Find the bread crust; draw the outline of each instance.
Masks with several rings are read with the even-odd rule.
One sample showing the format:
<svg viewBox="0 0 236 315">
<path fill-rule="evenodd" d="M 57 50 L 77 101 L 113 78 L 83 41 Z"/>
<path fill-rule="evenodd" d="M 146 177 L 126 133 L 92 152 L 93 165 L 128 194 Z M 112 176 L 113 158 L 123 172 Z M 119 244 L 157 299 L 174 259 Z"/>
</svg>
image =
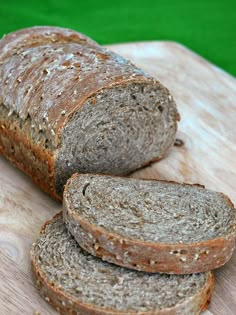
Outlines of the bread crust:
<svg viewBox="0 0 236 315">
<path fill-rule="evenodd" d="M 22 171 L 31 177 L 35 184 L 39 186 L 43 190 L 47 192 L 55 199 L 61 201 L 62 198 L 57 193 L 55 189 L 54 160 L 53 152 L 48 148 L 45 147 L 46 138 L 42 136 L 36 144 L 31 135 L 31 131 L 30 122 L 26 122 L 24 125 L 20 125 L 19 120 L 15 114 L 7 118 L 7 111 L 4 107 L 0 105 L 0 153 L 3 155 Z"/>
<path fill-rule="evenodd" d="M 55 27 L 33 27 L 9 34 L 0 41 L 0 75 L 1 79 L 0 88 L 0 106 L 6 109 L 0 119 L 0 152 L 14 164 L 30 176 L 36 184 L 53 197 L 59 200 L 63 199 L 61 193 L 57 191 L 55 163 L 60 148 L 62 131 L 87 100 L 106 90 L 117 86 L 124 87 L 131 83 L 136 83 L 152 85 L 159 88 L 170 98 L 169 91 L 158 82 L 136 67 L 122 58 L 98 46 L 95 42 L 83 35 L 74 31 Z M 48 69 L 57 59 L 62 60 L 64 55 L 69 57 L 73 56 L 73 61 L 77 68 L 66 72 L 64 80 L 70 83 L 65 88 L 59 79 L 51 75 Z M 52 95 L 51 88 L 57 79 L 60 87 L 57 95 Z M 37 142 L 31 137 L 32 129 L 34 125 L 34 133 L 42 136 L 45 140 Z M 63 65 L 58 61 L 58 67 L 71 67 L 66 60 Z M 179 115 L 176 110 L 175 131 L 179 119 Z M 13 116 L 15 120 L 15 132 L 11 127 Z M 27 120 L 31 122 L 31 126 L 27 124 Z M 76 89 L 77 95 L 73 96 Z M 50 146 L 45 146 L 46 141 Z M 86 68 L 80 67 L 80 63 Z M 95 68 L 99 63 L 99 69 Z"/>
<path fill-rule="evenodd" d="M 135 311 L 126 312 L 124 311 L 115 311 L 114 309 L 96 308 L 90 304 L 86 304 L 77 300 L 70 295 L 64 292 L 53 283 L 49 283 L 43 273 L 38 266 L 32 251 L 31 252 L 31 259 L 33 275 L 40 293 L 42 297 L 56 309 L 61 315 L 75 315 L 79 314 L 84 315 L 133 315 L 138 313 Z M 182 303 L 180 303 L 172 307 L 160 310 L 147 312 L 137 312 L 141 315 L 189 315 L 198 315 L 207 308 L 210 302 L 214 285 L 214 279 L 213 274 L 209 271 L 207 280 L 202 288 L 193 296 L 187 299 Z M 62 215 L 62 213 L 58 213 L 53 219 L 46 222 L 41 229 L 42 234 L 47 226 L 57 217 Z"/>
<path fill-rule="evenodd" d="M 158 272 L 172 274 L 187 274 L 203 272 L 217 268 L 225 264 L 231 257 L 235 247 L 235 226 L 231 232 L 227 235 L 205 241 L 188 244 L 181 243 L 173 244 L 168 244 L 149 242 L 124 237 L 118 234 L 109 232 L 104 228 L 95 226 L 82 218 L 71 207 L 67 198 L 67 193 L 72 179 L 80 175 L 74 174 L 65 186 L 63 202 L 63 217 L 67 227 L 81 247 L 93 255 L 101 258 L 104 260 L 124 267 L 147 272 Z M 228 197 L 224 195 L 225 200 L 233 210 L 235 210 L 232 203 Z M 198 185 L 184 184 L 191 186 Z M 171 183 L 178 184 L 172 181 Z"/>
<path fill-rule="evenodd" d="M 3 37 L 0 41 L 0 62 L 2 62 L 13 55 L 18 54 L 29 48 L 47 44 L 64 43 L 72 42 L 84 45 L 85 44 L 91 47 L 99 46 L 96 42 L 81 33 L 77 32 L 73 30 L 59 27 L 49 26 L 33 26 L 35 27 L 26 28 L 10 33 Z"/>
</svg>

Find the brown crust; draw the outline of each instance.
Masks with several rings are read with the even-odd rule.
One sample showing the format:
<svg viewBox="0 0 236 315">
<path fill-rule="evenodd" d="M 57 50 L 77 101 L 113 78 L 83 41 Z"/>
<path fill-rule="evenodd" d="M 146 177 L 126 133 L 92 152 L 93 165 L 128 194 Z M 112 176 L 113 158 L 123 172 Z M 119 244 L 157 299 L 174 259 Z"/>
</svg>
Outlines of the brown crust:
<svg viewBox="0 0 236 315">
<path fill-rule="evenodd" d="M 226 236 L 191 244 L 177 243 L 179 244 L 168 244 L 147 242 L 140 240 L 136 240 L 125 237 L 118 234 L 108 232 L 104 228 L 95 226 L 83 219 L 71 208 L 67 198 L 67 192 L 70 185 L 71 179 L 75 178 L 79 174 L 74 174 L 65 186 L 63 202 L 63 214 L 64 220 L 77 241 L 79 242 L 80 246 L 93 255 L 115 264 L 132 269 L 150 272 L 160 272 L 172 274 L 186 274 L 202 272 L 214 269 L 223 265 L 231 258 L 235 245 L 235 226 L 233 231 Z M 229 198 L 225 196 L 226 201 L 235 211 Z M 75 233 L 70 227 L 70 225 L 77 228 Z M 174 184 L 179 184 L 175 182 L 163 181 Z M 190 186 L 199 185 L 183 184 Z"/>
<path fill-rule="evenodd" d="M 35 279 L 38 288 L 42 297 L 56 309 L 60 314 L 67 315 L 75 315 L 79 314 L 84 315 L 133 315 L 138 313 L 133 311 L 134 312 L 115 311 L 112 309 L 108 309 L 94 308 L 94 305 L 86 304 L 75 299 L 70 295 L 64 292 L 53 283 L 48 283 L 43 273 L 38 266 L 32 251 L 31 252 L 31 259 L 33 275 Z M 214 285 L 214 279 L 213 274 L 209 271 L 207 281 L 200 291 L 193 296 L 187 299 L 182 303 L 178 304 L 173 307 L 155 311 L 145 312 L 140 312 L 137 314 L 144 315 L 171 315 L 180 314 L 180 312 L 185 313 L 197 315 L 199 314 L 207 308 L 211 300 L 212 293 Z M 41 229 L 41 233 L 44 233 L 46 226 L 50 224 L 55 218 L 61 215 L 59 212 L 52 220 L 46 222 Z"/>
<path fill-rule="evenodd" d="M 3 113 L 8 111 L 2 105 L 0 107 L 1 111 L 0 118 L 0 153 L 3 155 L 21 170 L 31 177 L 34 182 L 43 190 L 49 193 L 54 199 L 62 201 L 62 197 L 57 194 L 55 189 L 54 162 L 54 158 L 51 150 L 45 147 L 45 139 L 43 135 L 37 144 L 31 135 L 31 129 L 30 122 L 26 121 L 24 125 L 20 125 L 17 120 L 17 116 L 13 115 L 9 117 Z"/>
<path fill-rule="evenodd" d="M 11 57 L 13 55 L 31 47 L 34 47 L 47 44 L 64 43 L 72 42 L 84 45 L 85 44 L 92 47 L 99 45 L 95 41 L 80 33 L 73 30 L 59 27 L 49 26 L 33 26 L 35 27 L 26 28 L 10 33 L 3 37 L 0 41 L 0 60 L 1 62 L 7 58 Z"/>
</svg>

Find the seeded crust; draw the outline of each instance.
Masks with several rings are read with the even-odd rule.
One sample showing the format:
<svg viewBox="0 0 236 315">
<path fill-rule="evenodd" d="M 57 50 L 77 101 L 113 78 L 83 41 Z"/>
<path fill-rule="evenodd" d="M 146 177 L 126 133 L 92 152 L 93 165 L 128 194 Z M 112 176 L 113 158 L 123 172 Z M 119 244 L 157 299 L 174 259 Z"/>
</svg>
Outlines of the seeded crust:
<svg viewBox="0 0 236 315">
<path fill-rule="evenodd" d="M 174 100 L 167 89 L 154 79 L 123 58 L 101 47 L 82 34 L 58 28 L 40 27 L 22 30 L 4 37 L 0 42 L 0 144 L 0 152 L 14 164 L 25 172 L 44 190 L 61 201 L 64 183 L 74 172 L 125 175 L 145 165 L 162 157 L 174 142 L 179 117 Z"/>
<path fill-rule="evenodd" d="M 67 230 L 63 222 L 61 212 L 50 221 L 46 222 L 41 231 L 41 236 L 31 248 L 31 258 L 34 276 L 41 295 L 61 314 L 74 315 L 78 314 L 83 315 L 123 315 L 127 314 L 160 315 L 196 315 L 207 308 L 210 302 L 214 280 L 211 272 L 189 275 L 165 275 L 144 273 L 123 268 L 104 262 L 82 250 Z"/>
<path fill-rule="evenodd" d="M 205 189 L 201 186 L 151 180 L 145 180 L 97 175 L 75 174 L 68 181 L 64 192 L 63 209 L 63 216 L 67 227 L 79 244 L 83 248 L 91 254 L 112 263 L 129 268 L 150 272 L 161 272 L 171 274 L 186 274 L 211 270 L 223 265 L 231 258 L 235 246 L 236 212 L 229 198 L 222 194 Z"/>
<path fill-rule="evenodd" d="M 59 27 L 47 26 L 34 26 L 36 27 L 25 28 L 8 34 L 3 37 L 0 42 L 0 63 L 12 56 L 24 52 L 26 49 L 38 46 L 47 44 L 64 43 L 70 43 L 68 42 L 76 43 L 93 47 L 98 45 L 97 43 L 88 37 L 78 32 L 68 29 Z"/>
</svg>

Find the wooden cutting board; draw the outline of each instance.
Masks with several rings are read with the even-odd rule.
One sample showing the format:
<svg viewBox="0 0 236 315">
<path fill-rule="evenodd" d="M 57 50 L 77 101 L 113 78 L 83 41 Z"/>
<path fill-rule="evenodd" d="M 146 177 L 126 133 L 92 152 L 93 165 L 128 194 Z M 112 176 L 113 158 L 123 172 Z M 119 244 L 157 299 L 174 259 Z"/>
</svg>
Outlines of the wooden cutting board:
<svg viewBox="0 0 236 315">
<path fill-rule="evenodd" d="M 165 179 L 204 184 L 208 188 L 224 192 L 236 203 L 236 134 L 234 130 L 236 125 L 236 80 L 197 55 L 177 43 L 169 42 L 146 42 L 142 43 L 125 44 L 108 46 L 112 50 L 130 59 L 137 65 L 161 81 L 169 88 L 176 100 L 182 118 L 177 137 L 183 141 L 184 145 L 180 147 L 173 147 L 165 159 L 135 173 L 134 177 Z M 57 314 L 39 295 L 32 282 L 31 277 L 29 250 L 32 243 L 38 237 L 40 226 L 61 209 L 61 205 L 42 192 L 24 175 L 3 158 L 0 156 L 0 315 L 7 315 L 38 314 L 45 315 Z M 236 315 L 236 251 L 230 262 L 216 271 L 216 281 L 215 290 L 210 308 L 203 315 Z"/>
</svg>

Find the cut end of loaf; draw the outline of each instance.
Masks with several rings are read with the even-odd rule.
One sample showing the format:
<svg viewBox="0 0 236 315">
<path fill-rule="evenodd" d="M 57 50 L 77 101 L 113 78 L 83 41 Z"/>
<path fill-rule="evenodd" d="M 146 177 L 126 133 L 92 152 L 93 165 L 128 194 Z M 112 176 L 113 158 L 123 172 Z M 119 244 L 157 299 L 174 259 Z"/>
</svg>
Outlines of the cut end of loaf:
<svg viewBox="0 0 236 315">
<path fill-rule="evenodd" d="M 75 240 L 68 232 L 60 214 L 44 226 L 40 237 L 33 246 L 31 252 L 31 257 L 37 284 L 43 297 L 56 308 L 59 312 L 67 314 L 71 313 L 86 314 L 135 314 L 140 313 L 161 315 L 162 314 L 198 314 L 206 305 L 211 296 L 213 284 L 212 273 L 206 273 L 180 276 L 172 275 L 151 274 L 134 271 L 116 266 L 105 262 L 90 255 L 79 247 Z"/>
<path fill-rule="evenodd" d="M 58 192 L 62 194 L 63 186 L 68 178 L 75 172 L 84 173 L 95 173 L 119 175 L 127 174 L 158 158 L 162 157 L 173 143 L 177 127 L 178 113 L 174 102 L 168 91 L 163 86 L 152 82 L 148 83 L 132 82 L 104 89 L 94 96 L 89 98 L 81 109 L 77 111 L 62 132 L 61 147 L 58 151 L 56 162 L 56 183 Z"/>
</svg>

